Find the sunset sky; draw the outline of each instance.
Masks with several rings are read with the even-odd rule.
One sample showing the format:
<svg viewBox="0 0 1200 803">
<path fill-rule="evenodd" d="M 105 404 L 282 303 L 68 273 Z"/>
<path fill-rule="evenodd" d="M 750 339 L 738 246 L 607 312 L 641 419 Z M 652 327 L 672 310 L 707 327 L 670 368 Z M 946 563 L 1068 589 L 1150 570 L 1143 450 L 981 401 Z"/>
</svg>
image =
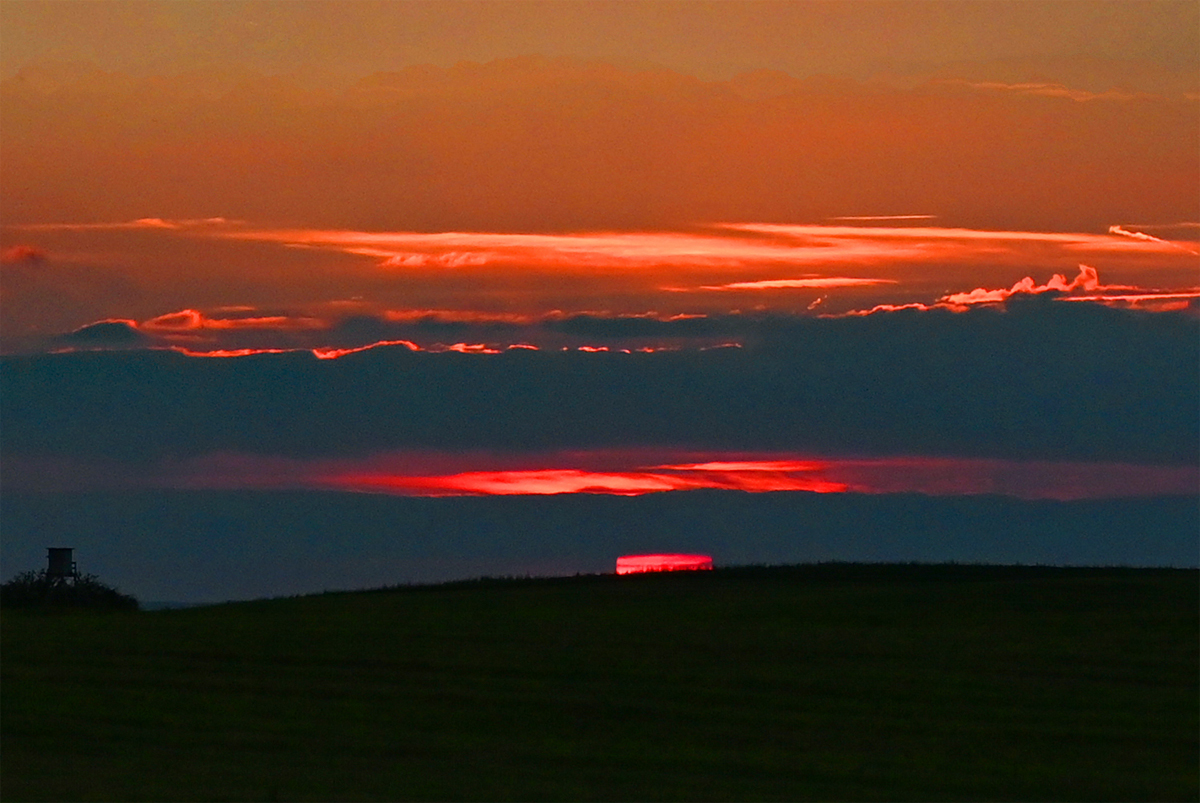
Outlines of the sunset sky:
<svg viewBox="0 0 1200 803">
<path fill-rule="evenodd" d="M 294 488 L 433 496 L 591 492 L 621 495 L 692 489 L 1008 495 L 1021 499 L 1080 499 L 1196 493 L 1200 444 L 1200 6 L 1190 0 L 1049 2 L 32 2 L 3 0 L 0 14 L 0 351 L 4 356 L 2 479 L 10 490 Z"/>
</svg>

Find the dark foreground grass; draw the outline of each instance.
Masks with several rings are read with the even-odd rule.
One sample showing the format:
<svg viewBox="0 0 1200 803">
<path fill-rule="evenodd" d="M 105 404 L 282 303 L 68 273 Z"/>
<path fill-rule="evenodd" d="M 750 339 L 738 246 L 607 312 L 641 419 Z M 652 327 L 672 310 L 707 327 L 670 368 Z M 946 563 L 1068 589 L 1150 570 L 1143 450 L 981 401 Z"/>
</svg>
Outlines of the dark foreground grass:
<svg viewBox="0 0 1200 803">
<path fill-rule="evenodd" d="M 5 800 L 717 799 L 965 799 L 1196 800 L 1200 759 L 1200 574 L 1193 570 L 1075 569 L 1000 567 L 822 565 L 666 575 L 482 582 L 240 603 L 194 609 L 112 614 L 3 614 L 0 796 Z"/>
</svg>

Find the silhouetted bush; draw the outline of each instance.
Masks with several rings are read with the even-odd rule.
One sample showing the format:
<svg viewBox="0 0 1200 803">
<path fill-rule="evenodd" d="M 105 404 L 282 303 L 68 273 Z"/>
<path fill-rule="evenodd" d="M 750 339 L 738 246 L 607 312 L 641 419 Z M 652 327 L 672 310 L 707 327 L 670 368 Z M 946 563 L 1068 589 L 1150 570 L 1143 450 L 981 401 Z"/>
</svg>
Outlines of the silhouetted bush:
<svg viewBox="0 0 1200 803">
<path fill-rule="evenodd" d="M 51 579 L 44 570 L 23 572 L 0 586 L 0 608 L 81 608 L 103 610 L 139 610 L 137 599 L 101 582 L 93 575 L 82 575 L 72 583 L 57 578 Z"/>
</svg>

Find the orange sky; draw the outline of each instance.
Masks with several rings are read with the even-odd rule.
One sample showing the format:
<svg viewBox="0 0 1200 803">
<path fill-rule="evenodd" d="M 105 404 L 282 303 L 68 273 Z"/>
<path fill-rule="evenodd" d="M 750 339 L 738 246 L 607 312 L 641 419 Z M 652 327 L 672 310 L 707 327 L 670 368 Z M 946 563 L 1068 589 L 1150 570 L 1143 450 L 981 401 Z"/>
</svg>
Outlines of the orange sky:
<svg viewBox="0 0 1200 803">
<path fill-rule="evenodd" d="M 6 247 L 0 285 L 5 321 L 1 344 L 7 351 L 37 350 L 46 340 L 98 321 L 124 321 L 155 342 L 195 352 L 252 348 L 342 348 L 369 345 L 371 335 L 354 342 L 333 339 L 331 332 L 348 320 L 366 317 L 379 322 L 375 339 L 453 346 L 456 340 L 428 340 L 403 327 L 431 318 L 514 328 L 505 339 L 479 334 L 494 349 L 525 342 L 546 346 L 528 330 L 539 321 L 581 313 L 658 318 L 749 313 L 836 315 L 901 306 L 963 308 L 978 303 L 1001 303 L 1012 294 L 1065 293 L 1069 298 L 1151 309 L 1184 309 L 1200 295 L 1198 225 L 1113 227 L 1098 233 L 985 230 L 940 226 L 934 217 L 916 219 L 829 221 L 819 224 L 718 223 L 681 230 L 550 233 L 370 231 L 264 227 L 220 219 L 167 220 L 152 218 L 109 224 L 35 224 L 7 228 L 20 244 Z M 611 345 L 604 342 L 554 342 L 558 345 Z"/>
<path fill-rule="evenodd" d="M 104 319 L 143 323 L 191 309 L 214 321 L 234 317 L 281 321 L 289 331 L 349 313 L 400 316 L 428 312 L 528 316 L 583 312 L 671 315 L 755 310 L 831 314 L 1007 291 L 1027 278 L 1032 288 L 1094 268 L 1103 286 L 1164 294 L 1183 304 L 1200 280 L 1200 47 L 1195 3 L 822 3 L 32 3 L 10 0 L 0 6 L 0 151 L 1 349 L 35 349 L 39 341 Z"/>
<path fill-rule="evenodd" d="M 958 227 L 1101 232 L 1114 223 L 1172 223 L 1195 218 L 1200 141 L 1196 94 L 1134 92 L 1117 87 L 1097 93 L 1000 82 L 933 81 L 910 88 L 760 73 L 726 81 L 707 81 L 661 69 L 630 71 L 595 62 L 524 57 L 446 69 L 417 66 L 366 76 L 343 90 L 305 89 L 290 78 L 253 77 L 213 86 L 201 75 L 134 77 L 73 67 L 24 69 L 3 82 L 4 223 L 114 222 L 151 217 L 174 219 L 222 217 L 264 224 L 393 231 L 540 231 L 669 229 L 712 221 L 813 223 L 844 215 L 929 214 Z"/>
<path fill-rule="evenodd" d="M 882 73 L 901 76 L 956 72 L 962 77 L 1012 81 L 1051 64 L 1063 80 L 1093 91 L 1116 74 L 1139 89 L 1172 81 L 1195 85 L 1200 13 L 1189 0 L 989 1 L 925 0 L 918 2 L 761 0 L 757 2 L 576 0 L 492 2 L 445 0 L 436 3 L 369 0 L 301 3 L 187 0 L 164 2 L 45 3 L 34 0 L 5 0 L 0 10 L 5 40 L 0 67 L 5 76 L 33 61 L 93 61 L 102 69 L 166 75 L 183 70 L 235 68 L 298 75 L 309 81 L 341 79 L 423 62 L 447 68 L 462 60 L 482 62 L 528 53 L 602 60 L 624 66 L 652 63 L 708 79 L 726 79 L 758 67 L 779 70 L 801 77 L 819 73 L 865 78 Z"/>
</svg>

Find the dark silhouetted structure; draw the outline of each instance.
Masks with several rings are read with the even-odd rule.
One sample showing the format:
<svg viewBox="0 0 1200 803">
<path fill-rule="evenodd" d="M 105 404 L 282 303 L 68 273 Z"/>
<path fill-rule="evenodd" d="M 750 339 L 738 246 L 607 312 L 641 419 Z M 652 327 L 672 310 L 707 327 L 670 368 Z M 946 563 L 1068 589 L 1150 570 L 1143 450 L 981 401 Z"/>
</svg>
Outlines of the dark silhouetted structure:
<svg viewBox="0 0 1200 803">
<path fill-rule="evenodd" d="M 73 584 L 77 581 L 79 576 L 76 565 L 73 559 L 73 548 L 47 547 L 48 557 L 47 580 L 52 583 L 61 582 L 69 582 Z"/>
</svg>

